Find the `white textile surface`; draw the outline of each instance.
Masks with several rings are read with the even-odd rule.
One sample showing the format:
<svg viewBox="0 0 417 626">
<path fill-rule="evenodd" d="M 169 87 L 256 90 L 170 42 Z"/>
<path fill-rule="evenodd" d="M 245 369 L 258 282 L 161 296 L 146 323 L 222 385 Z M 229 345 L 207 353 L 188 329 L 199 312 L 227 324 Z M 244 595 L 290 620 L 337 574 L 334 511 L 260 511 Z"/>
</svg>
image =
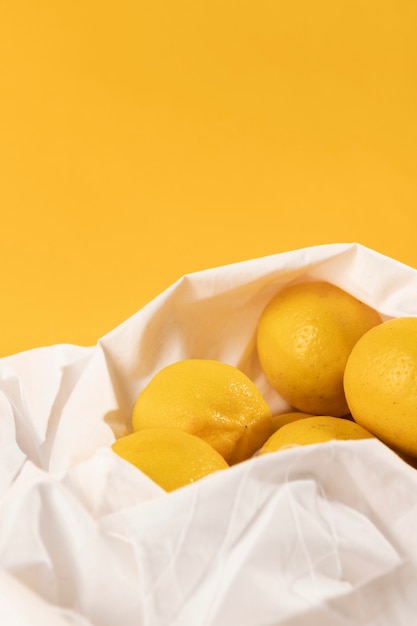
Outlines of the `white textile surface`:
<svg viewBox="0 0 417 626">
<path fill-rule="evenodd" d="M 160 368 L 182 358 L 214 358 L 240 367 L 259 387 L 274 413 L 290 407 L 267 384 L 257 360 L 255 341 L 256 324 L 266 303 L 284 284 L 307 279 L 329 280 L 379 310 L 383 318 L 417 314 L 417 271 L 356 243 L 322 245 L 247 261 L 185 276 L 91 347 L 59 345 L 24 352 L 0 360 L 0 623 L 9 626 L 232 626 L 337 625 L 409 626 L 417 612 L 417 472 L 379 441 L 333 442 L 294 449 L 254 458 L 169 494 L 111 451 L 110 444 L 128 428 L 133 405 L 139 391 Z"/>
</svg>

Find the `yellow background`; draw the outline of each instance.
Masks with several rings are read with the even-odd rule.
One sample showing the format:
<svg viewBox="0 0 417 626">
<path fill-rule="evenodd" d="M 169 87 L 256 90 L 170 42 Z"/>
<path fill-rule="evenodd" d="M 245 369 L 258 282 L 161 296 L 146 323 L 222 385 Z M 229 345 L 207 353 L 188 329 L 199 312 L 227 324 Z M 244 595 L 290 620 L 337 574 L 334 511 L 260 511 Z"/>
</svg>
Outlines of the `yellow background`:
<svg viewBox="0 0 417 626">
<path fill-rule="evenodd" d="M 413 0 L 251 0 L 121 0 L 111 3 L 104 0 L 0 0 L 0 251 L 1 259 L 0 356 L 38 346 L 59 343 L 90 345 L 187 272 L 320 243 L 357 241 L 417 268 L 417 2 Z"/>
</svg>

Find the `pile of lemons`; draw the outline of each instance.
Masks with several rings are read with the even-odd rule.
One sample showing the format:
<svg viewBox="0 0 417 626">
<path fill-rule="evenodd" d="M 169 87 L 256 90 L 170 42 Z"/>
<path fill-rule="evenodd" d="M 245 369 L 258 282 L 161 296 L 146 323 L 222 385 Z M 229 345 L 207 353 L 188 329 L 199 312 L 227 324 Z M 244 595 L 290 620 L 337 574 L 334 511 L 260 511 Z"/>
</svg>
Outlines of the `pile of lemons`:
<svg viewBox="0 0 417 626">
<path fill-rule="evenodd" d="M 378 312 L 334 284 L 312 280 L 289 285 L 275 295 L 261 314 L 256 331 L 256 345 L 260 366 L 268 382 L 294 410 L 274 416 L 257 386 L 237 367 L 218 361 L 206 359 L 185 359 L 171 364 L 157 372 L 139 394 L 133 409 L 131 433 L 116 440 L 112 447 L 117 454 L 136 466 L 168 492 L 259 454 L 274 452 L 283 448 L 340 439 L 378 438 L 404 457 L 417 457 L 417 317 L 404 317 L 383 321 Z"/>
</svg>

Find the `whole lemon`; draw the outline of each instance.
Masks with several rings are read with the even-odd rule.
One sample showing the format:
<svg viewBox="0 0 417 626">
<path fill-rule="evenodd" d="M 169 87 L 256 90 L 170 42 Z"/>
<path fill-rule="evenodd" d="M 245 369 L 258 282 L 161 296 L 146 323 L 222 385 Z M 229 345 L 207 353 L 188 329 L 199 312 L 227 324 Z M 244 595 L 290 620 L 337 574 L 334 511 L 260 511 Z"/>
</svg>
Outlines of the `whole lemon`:
<svg viewBox="0 0 417 626">
<path fill-rule="evenodd" d="M 332 440 L 354 440 L 358 439 L 373 438 L 372 434 L 355 422 L 340 417 L 326 416 L 314 416 L 301 419 L 285 424 L 270 437 L 260 449 L 259 454 L 263 454 L 285 448 L 324 442 Z"/>
<path fill-rule="evenodd" d="M 138 396 L 133 411 L 132 424 L 135 431 L 147 428 L 164 427 L 172 427 L 179 428 L 202 438 L 223 456 L 229 464 L 237 463 L 252 456 L 270 435 L 272 431 L 272 421 L 271 410 L 256 385 L 238 368 L 220 361 L 207 359 L 185 359 L 171 364 L 158 371 Z"/>
<path fill-rule="evenodd" d="M 417 456 L 417 317 L 403 317 L 386 321 L 364 334 L 354 347 L 347 362 L 344 378 L 345 393 L 350 410 L 354 419 L 391 447 L 411 456 Z"/>
<path fill-rule="evenodd" d="M 269 382 L 287 402 L 300 411 L 320 415 L 343 416 L 349 412 L 343 389 L 343 376 L 347 358 L 358 339 L 368 330 L 382 321 L 378 312 L 336 286 L 324 281 L 310 281 L 287 286 L 271 300 L 263 312 L 258 324 L 256 341 L 260 364 Z"/>
<path fill-rule="evenodd" d="M 155 428 L 140 431 L 124 436 L 115 441 L 112 448 L 117 454 L 134 465 L 165 490 L 170 491 L 194 482 L 209 474 L 229 467 L 224 458 L 202 439 L 179 429 L 171 428 Z"/>
</svg>

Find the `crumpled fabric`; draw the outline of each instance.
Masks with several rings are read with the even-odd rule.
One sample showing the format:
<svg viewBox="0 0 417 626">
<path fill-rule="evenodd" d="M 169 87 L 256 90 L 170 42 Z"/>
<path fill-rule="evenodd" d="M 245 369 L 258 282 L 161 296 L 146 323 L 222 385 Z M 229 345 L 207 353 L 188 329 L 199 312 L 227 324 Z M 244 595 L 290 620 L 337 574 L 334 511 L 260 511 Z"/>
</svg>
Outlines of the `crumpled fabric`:
<svg viewBox="0 0 417 626">
<path fill-rule="evenodd" d="M 36 349 L 0 359 L 0 621 L 8 625 L 145 626 L 230 626 L 233 622 L 244 626 L 369 624 L 373 626 L 409 625 L 417 611 L 416 471 L 378 440 L 334 442 L 292 449 L 253 458 L 169 494 L 111 451 L 111 443 L 128 429 L 136 395 L 160 368 L 181 358 L 213 358 L 238 366 L 257 384 L 274 413 L 291 408 L 266 382 L 255 353 L 256 322 L 269 299 L 289 282 L 313 279 L 329 280 L 377 309 L 384 319 L 417 313 L 417 271 L 356 243 L 322 245 L 246 261 L 185 276 L 91 347 L 59 345 Z"/>
</svg>

